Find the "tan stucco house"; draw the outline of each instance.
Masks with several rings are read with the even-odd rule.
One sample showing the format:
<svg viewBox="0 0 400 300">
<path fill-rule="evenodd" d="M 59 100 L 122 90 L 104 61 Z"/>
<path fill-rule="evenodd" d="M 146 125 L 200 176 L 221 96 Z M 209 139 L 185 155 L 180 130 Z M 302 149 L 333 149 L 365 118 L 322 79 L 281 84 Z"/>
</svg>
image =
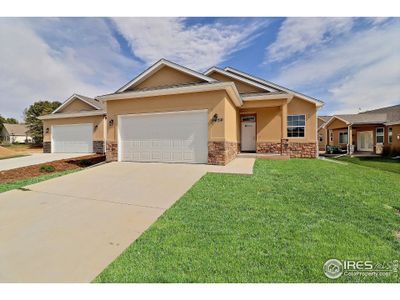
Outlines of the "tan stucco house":
<svg viewBox="0 0 400 300">
<path fill-rule="evenodd" d="M 358 152 L 382 154 L 385 150 L 386 154 L 394 153 L 400 153 L 400 105 L 396 105 L 367 111 L 356 114 L 335 115 L 331 116 L 329 120 L 323 124 L 319 131 L 326 136 L 326 145 L 339 147 L 344 150 L 349 154 Z"/>
<path fill-rule="evenodd" d="M 162 59 L 113 93 L 97 97 L 93 99 L 79 95 L 73 95 L 51 114 L 42 117 L 44 129 L 44 152 L 105 152 L 108 161 L 148 161 L 226 164 L 240 152 L 268 153 L 288 156 L 313 158 L 317 156 L 317 111 L 324 103 L 318 100 L 232 68 L 221 69 L 214 67 L 204 73 L 200 73 L 172 62 Z"/>
</svg>

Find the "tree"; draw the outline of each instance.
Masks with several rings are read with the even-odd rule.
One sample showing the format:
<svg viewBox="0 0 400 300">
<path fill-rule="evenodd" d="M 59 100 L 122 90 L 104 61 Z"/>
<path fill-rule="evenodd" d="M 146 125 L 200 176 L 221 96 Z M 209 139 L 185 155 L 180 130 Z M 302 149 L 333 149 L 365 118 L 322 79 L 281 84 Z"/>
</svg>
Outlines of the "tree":
<svg viewBox="0 0 400 300">
<path fill-rule="evenodd" d="M 18 120 L 17 120 L 14 118 L 6 118 L 4 122 L 4 123 L 13 124 L 17 124 L 19 123 Z"/>
<path fill-rule="evenodd" d="M 24 112 L 24 119 L 26 124 L 30 131 L 30 134 L 36 144 L 42 144 L 43 138 L 43 126 L 42 121 L 37 118 L 41 116 L 48 114 L 52 112 L 62 104 L 57 101 L 49 102 L 51 101 L 38 101 L 28 107 Z"/>
</svg>

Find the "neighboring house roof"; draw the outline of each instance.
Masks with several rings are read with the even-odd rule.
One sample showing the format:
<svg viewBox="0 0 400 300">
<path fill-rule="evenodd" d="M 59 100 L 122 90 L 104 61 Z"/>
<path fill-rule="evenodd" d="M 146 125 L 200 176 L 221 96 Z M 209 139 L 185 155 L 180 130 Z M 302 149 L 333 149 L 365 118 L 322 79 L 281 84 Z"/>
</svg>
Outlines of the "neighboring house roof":
<svg viewBox="0 0 400 300">
<path fill-rule="evenodd" d="M 325 122 L 329 121 L 329 119 L 333 116 L 318 116 L 319 119 L 320 117 L 321 121 L 322 119 L 324 123 Z"/>
<path fill-rule="evenodd" d="M 387 115 L 387 122 L 393 122 L 400 121 L 400 104 L 392 106 L 390 106 L 372 110 L 367 111 L 363 112 L 360 112 L 360 114 L 381 113 L 386 113 Z"/>
<path fill-rule="evenodd" d="M 344 122 L 348 125 L 367 124 L 380 124 L 389 125 L 400 124 L 400 105 L 391 106 L 362 112 L 356 114 L 349 114 L 335 115 L 330 118 L 331 119 L 322 125 L 325 127 L 330 124 L 335 118 L 340 120 Z"/>
<path fill-rule="evenodd" d="M 165 59 L 161 59 L 129 82 L 115 92 L 116 93 L 120 93 L 125 91 L 130 88 L 131 88 L 140 83 L 162 68 L 162 67 L 167 66 L 174 69 L 208 82 L 216 82 L 216 80 L 212 78 L 198 72 Z"/>
<path fill-rule="evenodd" d="M 86 103 L 94 108 L 94 109 L 99 110 L 104 109 L 104 104 L 92 98 L 87 97 L 82 95 L 76 94 L 74 94 L 71 96 L 65 101 L 55 110 L 51 113 L 53 114 L 57 113 L 65 107 L 70 103 L 75 100 L 78 99 Z"/>
<path fill-rule="evenodd" d="M 11 124 L 3 123 L 3 125 L 5 129 L 8 133 L 9 135 L 18 136 L 26 136 L 29 129 L 25 124 Z"/>
<path fill-rule="evenodd" d="M 322 107 L 324 104 L 324 102 L 303 94 L 287 88 L 274 83 L 246 73 L 242 71 L 240 71 L 231 67 L 225 67 L 224 70 L 231 73 L 242 76 L 242 77 L 253 80 L 254 81 L 263 84 L 264 86 L 272 88 L 282 92 L 291 93 L 300 98 L 313 103 L 317 105 L 317 107 Z"/>
<path fill-rule="evenodd" d="M 207 76 L 215 72 L 223 75 L 241 82 L 258 88 L 269 92 L 278 92 L 278 90 L 259 83 L 237 75 L 218 68 L 216 67 L 212 67 L 203 74 L 207 75 Z"/>
</svg>

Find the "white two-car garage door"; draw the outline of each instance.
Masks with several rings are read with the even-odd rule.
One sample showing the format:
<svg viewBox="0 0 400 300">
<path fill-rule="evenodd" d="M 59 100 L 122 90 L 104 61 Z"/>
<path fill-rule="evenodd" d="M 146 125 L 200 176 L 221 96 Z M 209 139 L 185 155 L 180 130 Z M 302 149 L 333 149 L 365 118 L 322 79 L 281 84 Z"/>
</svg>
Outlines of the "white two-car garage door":
<svg viewBox="0 0 400 300">
<path fill-rule="evenodd" d="M 128 115 L 119 117 L 119 161 L 169 162 L 202 163 L 207 163 L 208 157 L 208 117 L 207 110 L 194 111 L 176 112 L 146 114 Z"/>
<path fill-rule="evenodd" d="M 88 123 L 86 124 L 58 125 L 52 126 L 52 153 L 93 153 L 93 124 Z"/>
</svg>

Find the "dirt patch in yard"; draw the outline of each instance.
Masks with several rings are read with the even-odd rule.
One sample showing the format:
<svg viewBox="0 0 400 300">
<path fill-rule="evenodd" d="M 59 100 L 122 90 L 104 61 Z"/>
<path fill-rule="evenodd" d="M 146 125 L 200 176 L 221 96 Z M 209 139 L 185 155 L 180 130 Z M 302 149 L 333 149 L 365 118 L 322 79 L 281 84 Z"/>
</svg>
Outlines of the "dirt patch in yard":
<svg viewBox="0 0 400 300">
<path fill-rule="evenodd" d="M 94 155 L 81 156 L 76 158 L 72 158 L 60 160 L 24 167 L 8 170 L 0 171 L 0 183 L 7 183 L 30 178 L 47 174 L 40 171 L 41 167 L 45 165 L 47 166 L 49 165 L 54 167 L 54 172 L 59 172 L 69 170 L 78 169 L 82 169 L 101 162 L 105 161 L 105 155 Z"/>
<path fill-rule="evenodd" d="M 0 146 L 0 157 L 5 157 L 17 155 L 17 153 L 7 148 Z"/>
</svg>

